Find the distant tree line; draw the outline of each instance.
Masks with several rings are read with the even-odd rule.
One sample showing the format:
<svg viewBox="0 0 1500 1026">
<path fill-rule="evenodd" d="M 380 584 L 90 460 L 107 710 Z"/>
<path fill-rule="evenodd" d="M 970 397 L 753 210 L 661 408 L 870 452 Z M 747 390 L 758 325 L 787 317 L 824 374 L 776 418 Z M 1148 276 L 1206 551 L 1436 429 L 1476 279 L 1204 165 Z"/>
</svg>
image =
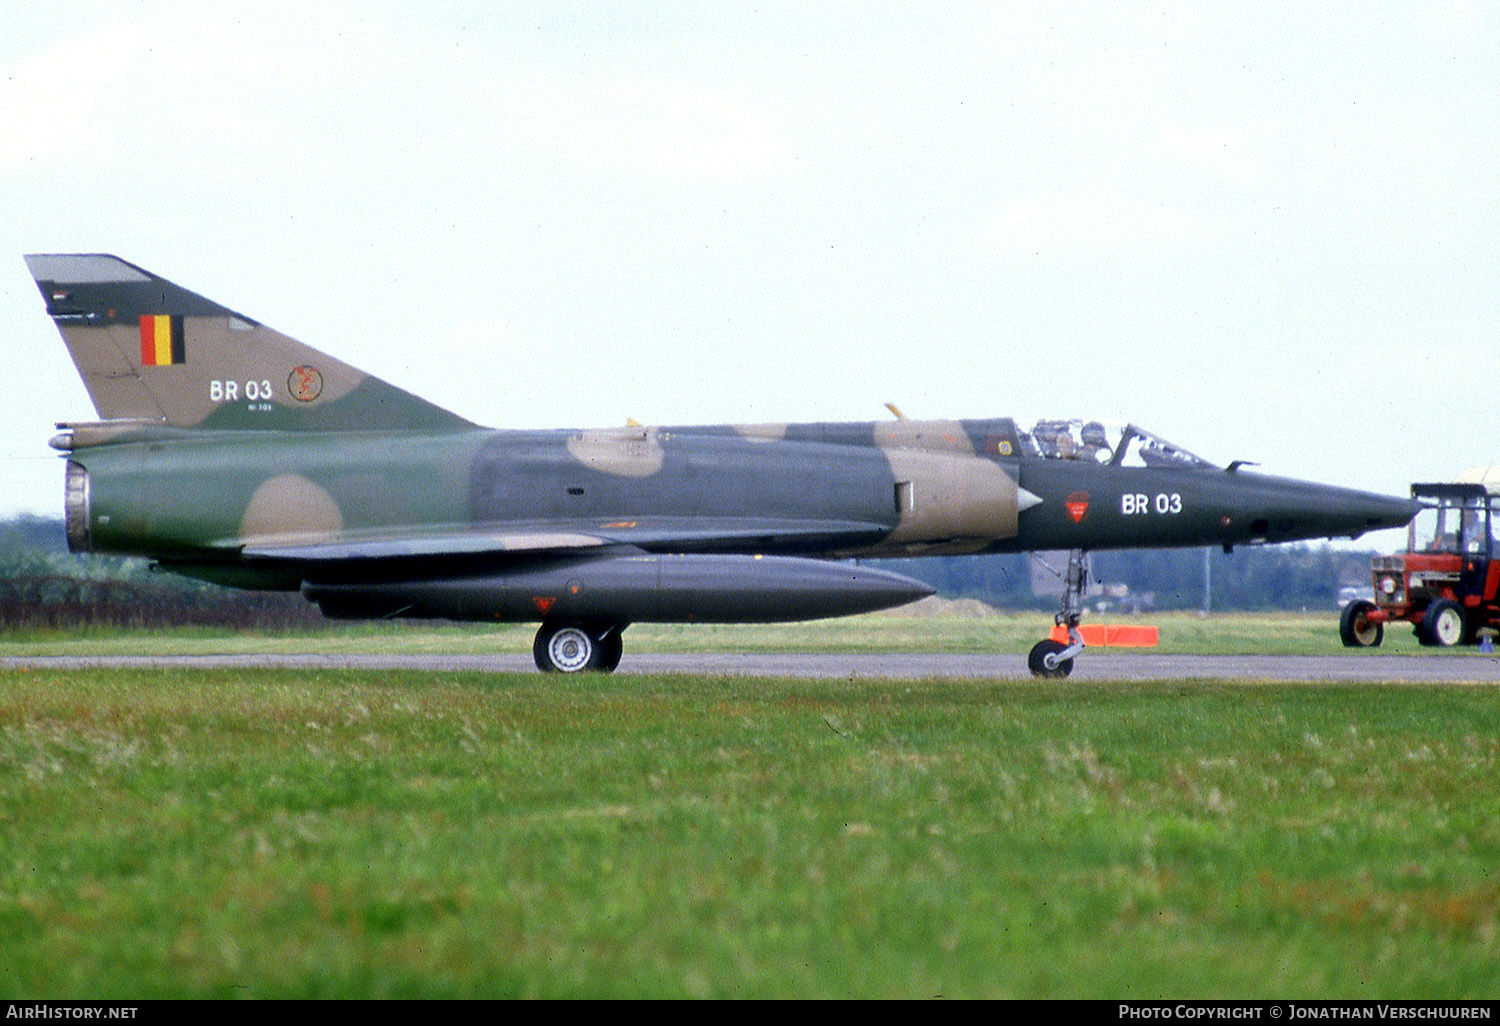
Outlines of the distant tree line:
<svg viewBox="0 0 1500 1026">
<path fill-rule="evenodd" d="M 23 515 L 0 523 L 0 630 L 62 629 L 94 625 L 144 629 L 196 625 L 275 631 L 313 627 L 326 622 L 317 608 L 294 593 L 240 591 L 154 571 L 146 560 L 68 553 L 61 520 Z M 1368 582 L 1371 552 L 1304 546 L 1240 547 L 1231 554 L 1210 550 L 1211 607 L 1215 610 L 1334 609 L 1341 586 Z M 1061 595 L 1061 582 L 1026 554 L 871 561 L 930 583 L 945 597 L 977 599 L 1001 608 L 1054 608 Z M 1090 598 L 1118 609 L 1201 609 L 1204 595 L 1204 549 L 1103 551 L 1093 556 L 1094 578 L 1110 587 L 1107 594 Z M 1065 553 L 1039 557 L 1060 572 L 1066 565 Z"/>
<path fill-rule="evenodd" d="M 212 626 L 280 631 L 325 623 L 320 611 L 295 593 L 247 592 L 227 589 L 170 574 L 154 572 L 146 560 L 68 553 L 61 520 L 27 516 L 0 522 L 0 630 L 63 629 L 90 626 L 145 628 Z"/>
<path fill-rule="evenodd" d="M 1284 545 L 1280 546 L 1242 546 L 1227 554 L 1216 548 L 1207 552 L 1210 607 L 1214 610 L 1330 610 L 1337 607 L 1340 589 L 1346 585 L 1369 586 L 1372 551 L 1336 549 L 1329 546 Z M 881 565 L 932 584 L 943 596 L 976 598 L 1002 608 L 1055 608 L 1061 599 L 1061 578 L 1036 565 L 1038 558 L 1060 574 L 1066 567 L 1066 553 L 1036 555 L 1020 554 L 879 561 Z M 1198 609 L 1204 606 L 1205 550 L 1199 549 L 1105 551 L 1091 555 L 1093 579 L 1106 586 L 1107 594 L 1093 598 L 1124 609 Z"/>
</svg>

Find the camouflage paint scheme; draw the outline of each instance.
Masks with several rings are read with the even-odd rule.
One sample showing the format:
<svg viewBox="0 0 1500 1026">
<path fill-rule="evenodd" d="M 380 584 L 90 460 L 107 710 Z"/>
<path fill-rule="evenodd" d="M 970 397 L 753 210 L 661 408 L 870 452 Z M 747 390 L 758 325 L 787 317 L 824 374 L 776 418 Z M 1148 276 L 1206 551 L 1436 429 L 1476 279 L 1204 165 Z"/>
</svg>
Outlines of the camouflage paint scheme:
<svg viewBox="0 0 1500 1026">
<path fill-rule="evenodd" d="M 300 589 L 331 613 L 626 624 L 644 620 L 801 619 L 897 604 L 931 592 L 919 582 L 835 559 L 1055 549 L 1219 545 L 1345 535 L 1406 523 L 1414 511 L 1409 501 L 1214 467 L 1167 446 L 1178 458 L 1152 467 L 1041 449 L 1041 429 L 1020 430 L 1012 419 L 655 427 L 541 431 L 491 431 L 113 256 L 65 253 L 25 258 L 103 421 L 65 425 L 53 444 L 68 454 L 68 535 L 74 548 L 149 557 L 168 569 L 242 587 Z M 179 333 L 182 360 L 147 340 L 150 320 Z M 1133 439 L 1160 440 L 1128 427 L 1118 453 Z"/>
</svg>

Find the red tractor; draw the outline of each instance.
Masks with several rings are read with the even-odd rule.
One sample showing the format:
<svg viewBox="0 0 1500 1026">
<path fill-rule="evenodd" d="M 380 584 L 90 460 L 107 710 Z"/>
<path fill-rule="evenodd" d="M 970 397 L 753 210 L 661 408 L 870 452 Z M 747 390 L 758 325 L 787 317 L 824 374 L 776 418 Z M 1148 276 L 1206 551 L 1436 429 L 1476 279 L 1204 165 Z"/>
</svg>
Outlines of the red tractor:
<svg viewBox="0 0 1500 1026">
<path fill-rule="evenodd" d="M 1481 483 L 1413 484 L 1411 494 L 1427 505 L 1410 524 L 1407 551 L 1400 555 L 1376 556 L 1372 561 L 1375 602 L 1361 599 L 1347 603 L 1340 618 L 1340 637 L 1346 647 L 1369 647 L 1381 644 L 1385 622 L 1403 621 L 1413 623 L 1417 639 L 1424 645 L 1445 647 L 1477 643 L 1481 630 L 1500 628 L 1500 559 L 1496 559 L 1492 520 L 1500 521 L 1500 494 L 1493 494 Z"/>
</svg>

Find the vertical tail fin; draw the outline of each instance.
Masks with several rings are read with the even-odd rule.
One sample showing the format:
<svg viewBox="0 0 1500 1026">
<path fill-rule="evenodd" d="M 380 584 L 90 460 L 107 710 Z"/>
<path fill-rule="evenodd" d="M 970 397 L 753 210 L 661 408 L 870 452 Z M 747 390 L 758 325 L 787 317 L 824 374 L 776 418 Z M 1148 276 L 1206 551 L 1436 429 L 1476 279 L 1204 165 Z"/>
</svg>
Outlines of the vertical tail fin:
<svg viewBox="0 0 1500 1026">
<path fill-rule="evenodd" d="M 114 256 L 102 254 L 43 254 L 24 257 L 101 418 L 157 421 L 181 427 L 282 430 L 455 430 L 474 426 L 469 421 Z"/>
</svg>

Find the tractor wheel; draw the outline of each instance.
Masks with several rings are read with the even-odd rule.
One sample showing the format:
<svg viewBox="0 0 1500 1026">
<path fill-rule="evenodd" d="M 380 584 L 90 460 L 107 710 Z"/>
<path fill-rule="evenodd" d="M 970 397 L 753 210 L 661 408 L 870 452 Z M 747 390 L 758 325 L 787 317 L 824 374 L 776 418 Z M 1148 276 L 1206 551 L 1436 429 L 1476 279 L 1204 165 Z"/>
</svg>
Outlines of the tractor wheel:
<svg viewBox="0 0 1500 1026">
<path fill-rule="evenodd" d="M 1353 648 L 1378 647 L 1383 639 L 1383 623 L 1369 621 L 1369 614 L 1377 608 L 1374 603 L 1366 600 L 1355 600 L 1346 604 L 1340 618 L 1339 630 L 1343 646 Z"/>
<path fill-rule="evenodd" d="M 1466 624 L 1463 612 L 1456 602 L 1446 599 L 1437 599 L 1428 606 L 1424 614 L 1421 626 L 1429 644 L 1441 647 L 1451 647 L 1461 642 L 1465 636 Z"/>
</svg>

